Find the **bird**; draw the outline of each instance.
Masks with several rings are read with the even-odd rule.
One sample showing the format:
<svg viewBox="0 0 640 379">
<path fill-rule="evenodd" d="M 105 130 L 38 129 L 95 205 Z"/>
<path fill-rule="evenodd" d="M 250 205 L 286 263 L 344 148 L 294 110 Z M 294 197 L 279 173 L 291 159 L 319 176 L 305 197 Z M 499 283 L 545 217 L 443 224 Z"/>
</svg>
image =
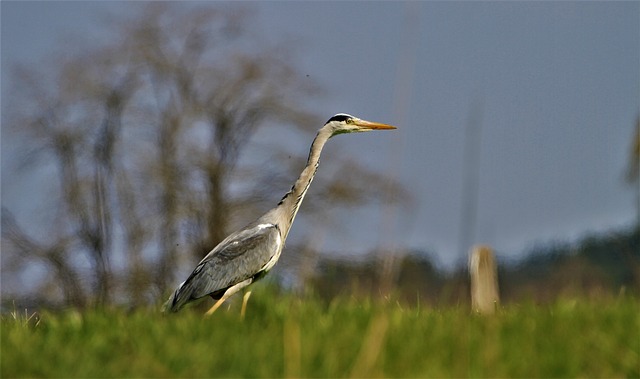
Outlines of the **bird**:
<svg viewBox="0 0 640 379">
<path fill-rule="evenodd" d="M 327 141 L 336 135 L 349 133 L 396 129 L 395 126 L 382 123 L 367 121 L 345 113 L 338 113 L 330 118 L 318 131 L 311 145 L 306 165 L 300 175 L 291 188 L 282 198 L 275 207 L 243 228 L 229 235 L 209 252 L 198 264 L 185 281 L 181 283 L 162 307 L 165 312 L 177 312 L 188 303 L 209 296 L 215 300 L 214 304 L 204 315 L 212 315 L 225 300 L 263 277 L 274 267 L 280 256 L 292 225 L 302 202 L 318 169 L 321 152 Z M 244 317 L 247 302 L 251 292 L 246 289 L 240 315 Z"/>
</svg>

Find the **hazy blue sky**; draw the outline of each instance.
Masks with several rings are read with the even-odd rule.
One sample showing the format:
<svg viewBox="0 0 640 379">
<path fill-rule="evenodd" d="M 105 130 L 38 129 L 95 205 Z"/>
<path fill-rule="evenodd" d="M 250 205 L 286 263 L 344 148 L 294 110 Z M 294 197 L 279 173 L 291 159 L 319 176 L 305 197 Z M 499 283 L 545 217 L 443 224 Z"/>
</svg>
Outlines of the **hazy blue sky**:
<svg viewBox="0 0 640 379">
<path fill-rule="evenodd" d="M 477 223 L 474 241 L 492 244 L 503 256 L 516 256 L 535 243 L 553 240 L 571 241 L 589 231 L 600 231 L 631 224 L 635 218 L 635 191 L 622 182 L 630 141 L 640 102 L 640 2 L 247 2 L 240 5 L 255 11 L 255 28 L 271 41 L 289 41 L 294 49 L 298 67 L 327 91 L 308 105 L 312 111 L 329 116 L 344 111 L 364 118 L 399 125 L 397 132 L 340 137 L 332 140 L 324 154 L 338 153 L 370 165 L 396 178 L 410 190 L 414 200 L 409 208 L 375 208 L 338 216 L 335 221 L 347 228 L 326 242 L 325 249 L 359 253 L 377 245 L 408 247 L 437 252 L 440 261 L 447 264 L 459 258 L 464 132 L 470 119 L 475 119 L 482 127 Z M 127 15 L 127 9 L 140 3 L 86 2 L 1 2 L 2 21 L 2 99 L 12 95 L 8 92 L 9 68 L 16 64 L 47 64 L 43 59 L 63 48 L 62 40 L 100 32 L 95 26 L 106 11 Z M 11 160 L 9 142 L 2 136 L 2 203 L 14 205 L 20 201 L 25 181 L 6 177 L 6 166 Z M 325 174 L 320 166 L 317 181 Z M 275 202 L 283 194 L 274 194 Z"/>
</svg>

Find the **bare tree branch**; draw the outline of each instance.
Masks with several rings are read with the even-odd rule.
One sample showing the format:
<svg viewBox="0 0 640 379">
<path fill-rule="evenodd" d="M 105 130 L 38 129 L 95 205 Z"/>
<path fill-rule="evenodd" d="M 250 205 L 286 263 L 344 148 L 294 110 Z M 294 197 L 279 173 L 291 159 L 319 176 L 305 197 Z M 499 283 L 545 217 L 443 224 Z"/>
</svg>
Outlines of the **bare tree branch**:
<svg viewBox="0 0 640 379">
<path fill-rule="evenodd" d="M 226 236 L 230 228 L 276 200 L 273 190 L 287 191 L 289 184 L 281 185 L 299 173 L 300 167 L 283 145 L 269 146 L 270 162 L 242 163 L 242 155 L 261 146 L 252 140 L 258 131 L 281 124 L 283 132 L 302 134 L 310 140 L 321 119 L 300 106 L 300 99 L 314 95 L 316 87 L 287 61 L 287 49 L 267 44 L 247 28 L 249 13 L 238 9 L 206 7 L 176 7 L 164 2 L 145 5 L 128 20 L 113 22 L 113 43 L 70 54 L 42 72 L 21 69 L 14 78 L 24 106 L 12 111 L 10 139 L 25 136 L 20 143 L 37 158 L 26 160 L 23 170 L 44 164 L 56 169 L 58 191 L 53 191 L 50 200 L 59 218 L 46 243 L 36 244 L 28 232 L 17 227 L 3 211 L 3 237 L 14 256 L 22 256 L 24 264 L 13 265 L 18 270 L 33 261 L 44 261 L 55 273 L 67 303 L 83 306 L 90 303 L 105 305 L 122 299 L 136 305 L 166 295 L 181 265 L 191 266 Z M 395 194 L 398 186 L 354 163 L 343 166 L 336 179 L 315 187 L 315 194 L 305 212 L 320 214 L 331 207 L 347 205 L 358 206 Z M 74 264 L 86 257 L 90 268 Z M 241 184 L 247 191 L 236 190 Z"/>
</svg>

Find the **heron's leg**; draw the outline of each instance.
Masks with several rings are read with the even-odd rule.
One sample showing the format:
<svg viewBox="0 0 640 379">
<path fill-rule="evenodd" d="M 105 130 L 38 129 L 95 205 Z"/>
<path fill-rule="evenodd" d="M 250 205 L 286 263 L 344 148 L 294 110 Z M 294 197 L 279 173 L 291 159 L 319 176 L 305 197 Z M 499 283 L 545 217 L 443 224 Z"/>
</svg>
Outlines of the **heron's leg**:
<svg viewBox="0 0 640 379">
<path fill-rule="evenodd" d="M 251 291 L 246 291 L 243 297 L 243 301 L 241 309 L 241 318 L 244 319 L 246 311 L 246 307 L 250 296 L 251 295 Z"/>
<path fill-rule="evenodd" d="M 205 317 L 207 317 L 214 313 L 223 302 L 231 296 L 250 284 L 254 279 L 250 278 L 246 280 L 229 287 L 219 300 L 205 313 Z"/>
<path fill-rule="evenodd" d="M 205 317 L 211 316 L 219 307 L 229 296 L 228 296 L 225 294 L 205 313 Z"/>
</svg>

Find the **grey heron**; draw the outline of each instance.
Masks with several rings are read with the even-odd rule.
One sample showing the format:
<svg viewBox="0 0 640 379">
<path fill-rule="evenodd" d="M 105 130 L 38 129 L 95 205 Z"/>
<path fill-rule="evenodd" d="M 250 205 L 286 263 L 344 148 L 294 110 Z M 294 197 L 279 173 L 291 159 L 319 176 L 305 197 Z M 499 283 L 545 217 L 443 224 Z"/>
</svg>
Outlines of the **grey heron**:
<svg viewBox="0 0 640 379">
<path fill-rule="evenodd" d="M 360 119 L 351 115 L 340 113 L 330 118 L 318 131 L 311 145 L 306 165 L 296 182 L 275 207 L 253 222 L 228 236 L 200 261 L 188 278 L 178 287 L 165 304 L 164 309 L 167 311 L 176 312 L 189 302 L 208 296 L 217 301 L 205 315 L 210 315 L 229 297 L 261 278 L 275 265 L 279 258 L 294 219 L 316 173 L 321 152 L 326 142 L 332 137 L 339 134 L 387 129 L 396 129 L 394 126 Z M 243 315 L 250 292 L 247 292 L 243 300 L 242 315 Z"/>
</svg>

